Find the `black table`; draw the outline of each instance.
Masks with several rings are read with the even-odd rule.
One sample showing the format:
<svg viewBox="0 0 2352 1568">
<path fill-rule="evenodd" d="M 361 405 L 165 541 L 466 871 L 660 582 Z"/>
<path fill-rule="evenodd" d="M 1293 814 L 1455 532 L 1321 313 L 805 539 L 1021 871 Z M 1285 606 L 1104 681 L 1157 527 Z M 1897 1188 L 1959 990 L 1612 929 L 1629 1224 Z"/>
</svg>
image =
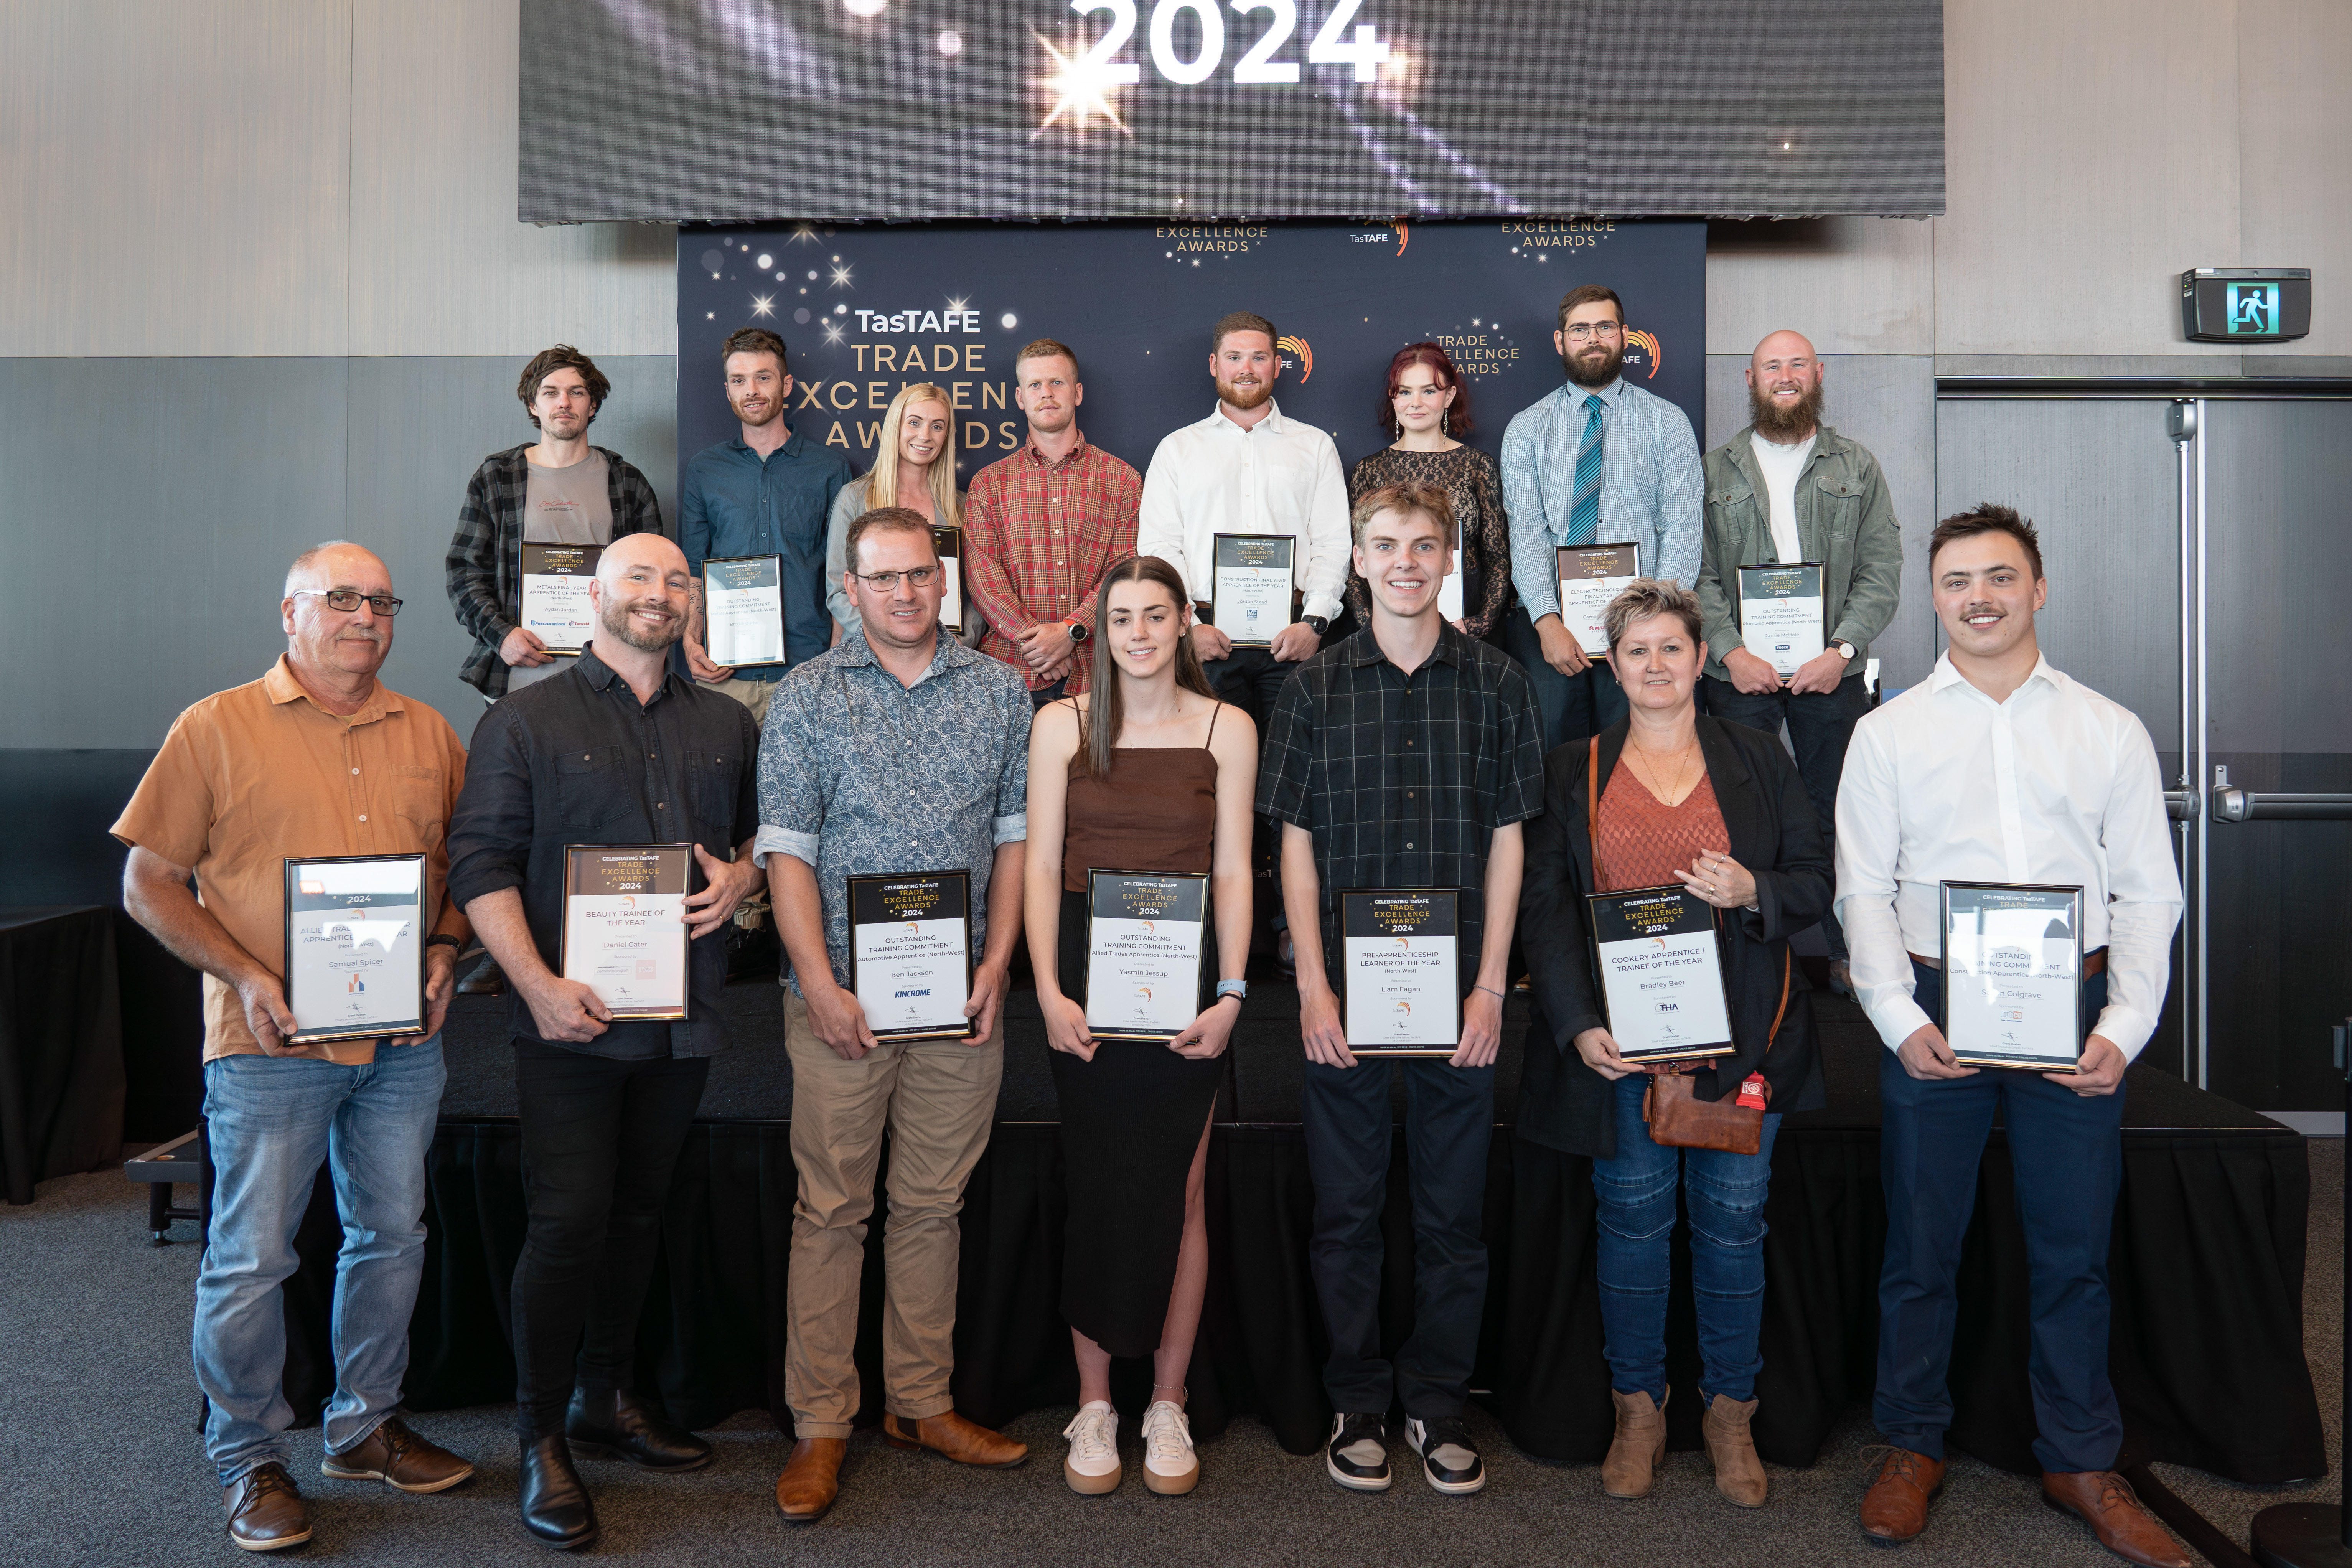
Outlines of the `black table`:
<svg viewBox="0 0 2352 1568">
<path fill-rule="evenodd" d="M 2111 1256 L 2116 1306 L 2110 1363 L 2128 1428 L 2124 1464 L 2163 1459 L 2257 1485 L 2305 1479 L 2326 1469 L 2315 1396 L 2304 1360 L 2300 1308 L 2309 1175 L 2299 1135 L 2153 1069 L 2135 1068 L 2128 1083 L 2124 1182 Z M 664 1258 L 644 1320 L 638 1363 L 677 1416 L 700 1426 L 748 1407 L 783 1412 L 784 1279 L 794 1186 L 780 1005 L 772 984 L 730 988 L 740 1048 L 718 1058 L 670 1199 Z M 1259 981 L 1234 1045 L 1209 1165 L 1212 1279 L 1190 1384 L 1194 1431 L 1210 1436 L 1238 1414 L 1258 1415 L 1295 1453 L 1318 1447 L 1329 1420 L 1318 1374 L 1326 1346 L 1306 1258 L 1312 1194 L 1300 1130 L 1295 991 Z M 1775 1150 L 1757 1444 L 1774 1463 L 1810 1464 L 1838 1418 L 1871 1394 L 1884 1218 L 1877 1164 L 1879 1043 L 1851 1004 L 1816 996 L 1832 1099 L 1823 1110 L 1787 1118 Z M 1524 1008 L 1515 1004 L 1507 1025 L 1485 1218 L 1492 1276 L 1475 1381 L 1517 1446 L 1545 1458 L 1596 1460 L 1612 1429 L 1594 1272 L 1590 1163 L 1511 1137 Z M 1057 1314 L 1066 1180 L 1034 995 L 1014 994 L 998 1124 L 966 1195 L 954 1391 L 959 1410 L 991 1426 L 1076 1396 L 1068 1335 Z M 446 1032 L 452 1074 L 430 1165 L 430 1258 L 413 1329 L 409 1403 L 425 1409 L 510 1400 L 514 1383 L 501 1311 L 523 1232 L 519 1138 L 503 1036 L 505 1003 L 462 999 Z M 1986 1155 L 1962 1272 L 1963 1316 L 1952 1371 L 1955 1445 L 2004 1468 L 2032 1474 L 2025 1273 L 2006 1149 L 1997 1131 Z M 288 1396 L 313 1414 L 332 1386 L 326 1322 L 337 1226 L 323 1181 L 299 1241 L 303 1268 L 289 1284 Z M 1400 1181 L 1391 1185 L 1382 1311 L 1392 1343 L 1410 1330 L 1412 1222 Z M 1686 1257 L 1678 1246 L 1668 1373 L 1678 1388 L 1697 1381 Z M 869 1289 L 858 1350 L 869 1405 L 878 1392 L 878 1303 Z M 1118 1363 L 1114 1394 L 1137 1415 L 1148 1398 L 1149 1363 Z M 1675 1446 L 1698 1447 L 1696 1400 L 1668 1406 Z"/>
<path fill-rule="evenodd" d="M 10 1205 L 30 1204 L 38 1181 L 107 1166 L 121 1159 L 125 1084 L 113 911 L 101 906 L 0 906 L 0 1179 Z"/>
</svg>

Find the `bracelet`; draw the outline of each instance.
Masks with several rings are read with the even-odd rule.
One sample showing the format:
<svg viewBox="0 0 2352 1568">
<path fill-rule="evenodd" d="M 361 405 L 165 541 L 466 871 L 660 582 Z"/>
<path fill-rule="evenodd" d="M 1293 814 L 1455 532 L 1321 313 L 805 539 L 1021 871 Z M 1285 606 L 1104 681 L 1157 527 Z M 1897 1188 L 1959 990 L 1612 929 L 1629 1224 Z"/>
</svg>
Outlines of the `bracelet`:
<svg viewBox="0 0 2352 1568">
<path fill-rule="evenodd" d="M 1498 1000 L 1507 1000 L 1502 992 L 1490 987 L 1474 984 L 1473 991 L 1484 991 L 1490 994 L 1496 995 Z"/>
<path fill-rule="evenodd" d="M 466 945 L 465 940 L 447 933 L 437 933 L 427 938 L 425 944 L 427 948 L 436 945 L 446 944 L 462 952 Z"/>
<path fill-rule="evenodd" d="M 1215 988 L 1215 998 L 1220 1002 L 1227 996 L 1233 996 L 1236 1001 L 1245 1002 L 1248 987 L 1245 980 L 1238 979 L 1219 980 Z"/>
</svg>

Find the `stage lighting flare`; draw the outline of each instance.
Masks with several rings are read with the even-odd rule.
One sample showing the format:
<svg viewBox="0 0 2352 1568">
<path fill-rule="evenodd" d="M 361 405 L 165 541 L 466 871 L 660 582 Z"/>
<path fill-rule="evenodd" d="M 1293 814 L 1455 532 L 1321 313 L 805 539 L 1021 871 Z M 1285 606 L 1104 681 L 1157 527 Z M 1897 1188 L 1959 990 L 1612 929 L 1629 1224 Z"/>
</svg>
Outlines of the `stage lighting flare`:
<svg viewBox="0 0 2352 1568">
<path fill-rule="evenodd" d="M 1074 119 L 1082 144 L 1091 119 L 1099 113 L 1132 142 L 1136 139 L 1108 101 L 1108 90 L 1115 85 L 1132 84 L 1135 67 L 1093 62 L 1090 44 L 1081 37 L 1076 58 L 1066 57 L 1032 26 L 1030 30 L 1053 62 L 1053 70 L 1041 84 L 1055 98 L 1052 107 L 1028 141 L 1032 143 L 1066 112 Z"/>
</svg>

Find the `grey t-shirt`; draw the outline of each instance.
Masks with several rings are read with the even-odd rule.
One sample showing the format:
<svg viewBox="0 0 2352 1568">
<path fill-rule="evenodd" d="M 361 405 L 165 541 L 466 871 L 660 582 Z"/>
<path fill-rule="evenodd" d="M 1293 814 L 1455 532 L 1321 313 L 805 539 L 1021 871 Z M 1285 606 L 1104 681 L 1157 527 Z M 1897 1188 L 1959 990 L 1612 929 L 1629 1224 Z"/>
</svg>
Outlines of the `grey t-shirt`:
<svg viewBox="0 0 2352 1568">
<path fill-rule="evenodd" d="M 593 449 L 583 461 L 561 468 L 529 463 L 523 513 L 524 538 L 527 542 L 607 545 L 611 542 L 613 520 L 610 501 L 608 464 L 603 454 Z M 544 666 L 509 668 L 509 691 L 559 675 L 572 665 L 570 658 L 560 658 Z"/>
</svg>

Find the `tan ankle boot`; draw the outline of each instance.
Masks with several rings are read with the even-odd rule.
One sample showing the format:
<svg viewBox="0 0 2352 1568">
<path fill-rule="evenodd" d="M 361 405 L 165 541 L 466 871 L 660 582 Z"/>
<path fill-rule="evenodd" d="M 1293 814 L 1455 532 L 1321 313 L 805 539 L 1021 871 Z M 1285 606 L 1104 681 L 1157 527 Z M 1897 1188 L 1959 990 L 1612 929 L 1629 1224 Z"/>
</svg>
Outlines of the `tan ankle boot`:
<svg viewBox="0 0 2352 1568">
<path fill-rule="evenodd" d="M 1729 1501 L 1745 1508 L 1761 1508 L 1767 1500 L 1768 1480 L 1750 1437 L 1749 1424 L 1759 1401 L 1735 1402 L 1717 1394 L 1703 1416 L 1702 1435 L 1715 1470 L 1717 1489 Z"/>
<path fill-rule="evenodd" d="M 1616 1416 L 1615 1434 L 1601 1471 L 1604 1492 L 1612 1498 L 1633 1499 L 1645 1496 L 1654 1489 L 1654 1467 L 1664 1458 L 1666 1446 L 1666 1430 L 1661 1409 L 1645 1391 L 1629 1394 L 1612 1390 Z"/>
</svg>

